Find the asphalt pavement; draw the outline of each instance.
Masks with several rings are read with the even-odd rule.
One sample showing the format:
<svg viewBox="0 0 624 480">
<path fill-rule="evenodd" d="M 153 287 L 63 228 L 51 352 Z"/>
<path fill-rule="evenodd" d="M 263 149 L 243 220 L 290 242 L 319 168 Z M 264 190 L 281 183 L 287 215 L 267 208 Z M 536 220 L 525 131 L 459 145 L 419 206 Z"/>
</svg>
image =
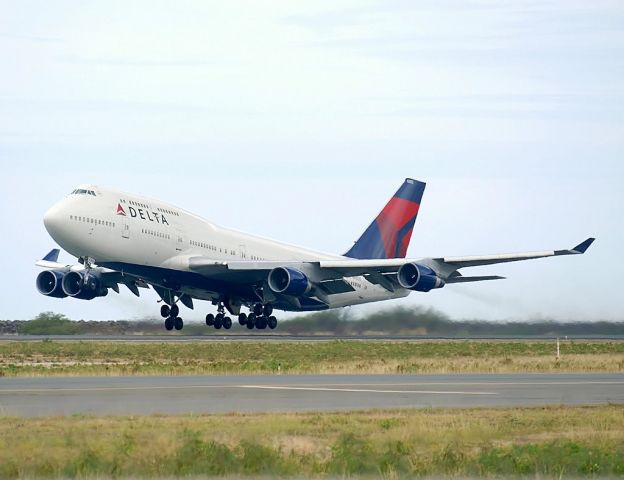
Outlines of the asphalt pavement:
<svg viewBox="0 0 624 480">
<path fill-rule="evenodd" d="M 452 407 L 456 408 L 513 406 L 624 404 L 624 374 L 472 374 L 468 375 L 278 375 L 256 376 L 176 376 L 0 378 L 0 415 L 31 416 L 86 414 L 93 415 L 183 414 L 195 413 L 319 411 L 396 408 Z"/>
</svg>

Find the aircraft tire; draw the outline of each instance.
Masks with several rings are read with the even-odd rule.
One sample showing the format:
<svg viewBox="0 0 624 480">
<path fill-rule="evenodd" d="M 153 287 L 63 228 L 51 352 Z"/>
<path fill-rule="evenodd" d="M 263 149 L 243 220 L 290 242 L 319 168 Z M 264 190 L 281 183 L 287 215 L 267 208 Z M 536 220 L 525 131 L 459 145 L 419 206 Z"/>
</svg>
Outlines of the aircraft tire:
<svg viewBox="0 0 624 480">
<path fill-rule="evenodd" d="M 179 317 L 176 317 L 174 320 L 174 325 L 176 330 L 182 330 L 183 328 L 183 319 Z"/>
<path fill-rule="evenodd" d="M 255 304 L 253 308 L 253 313 L 258 316 L 262 315 L 263 311 L 263 307 L 264 308 L 262 304 L 258 303 L 259 304 Z"/>
<path fill-rule="evenodd" d="M 270 316 L 268 319 L 268 327 L 272 330 L 276 328 L 277 326 L 277 320 L 275 316 Z"/>
<path fill-rule="evenodd" d="M 267 318 L 263 316 L 264 317 L 258 317 L 256 321 L 256 326 L 257 328 L 262 330 L 266 328 L 267 326 Z"/>
<path fill-rule="evenodd" d="M 218 330 L 222 328 L 223 324 L 223 317 L 222 315 L 217 315 L 215 318 L 214 323 L 214 327 Z"/>
<path fill-rule="evenodd" d="M 165 326 L 166 330 L 171 331 L 174 327 L 174 320 L 172 317 L 168 317 L 165 321 Z"/>
<path fill-rule="evenodd" d="M 263 308 L 263 315 L 268 318 L 269 317 L 272 315 L 273 311 L 273 306 L 269 304 L 265 304 Z"/>
<path fill-rule="evenodd" d="M 226 316 L 223 320 L 223 327 L 227 330 L 231 329 L 232 325 L 232 321 L 230 317 Z"/>
<path fill-rule="evenodd" d="M 205 320 L 207 326 L 212 326 L 214 325 L 215 317 L 212 313 L 210 313 L 206 315 Z"/>
<path fill-rule="evenodd" d="M 176 317 L 178 316 L 179 312 L 179 308 L 176 304 L 172 304 L 170 308 L 170 316 L 175 318 Z"/>
<path fill-rule="evenodd" d="M 162 305 L 160 309 L 160 313 L 163 318 L 166 318 L 170 316 L 170 309 L 169 305 L 165 304 L 163 305 Z"/>
<path fill-rule="evenodd" d="M 239 324 L 243 326 L 244 325 L 246 324 L 247 320 L 247 316 L 245 313 L 241 313 L 240 315 L 239 313 L 238 320 Z"/>
</svg>

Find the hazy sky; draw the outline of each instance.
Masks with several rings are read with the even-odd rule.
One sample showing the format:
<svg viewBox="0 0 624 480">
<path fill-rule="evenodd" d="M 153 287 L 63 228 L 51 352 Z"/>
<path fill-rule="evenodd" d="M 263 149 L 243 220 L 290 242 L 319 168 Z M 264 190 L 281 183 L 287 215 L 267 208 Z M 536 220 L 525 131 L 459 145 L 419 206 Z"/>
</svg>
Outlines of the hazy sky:
<svg viewBox="0 0 624 480">
<path fill-rule="evenodd" d="M 404 1 L 223 2 L 193 1 L 161 2 L 154 1 L 0 2 L 0 163 L 3 175 L 0 203 L 5 272 L 0 281 L 1 318 L 29 318 L 46 309 L 77 318 L 133 318 L 157 313 L 156 295 L 151 291 L 138 300 L 128 292 L 90 301 L 48 299 L 36 293 L 34 261 L 55 245 L 41 224 L 43 212 L 81 182 L 92 182 L 160 198 L 228 226 L 326 251 L 343 253 L 407 176 L 429 183 L 408 253 L 411 257 L 495 253 L 570 247 L 590 236 L 599 238 L 586 256 L 540 260 L 463 271 L 474 274 L 502 274 L 509 280 L 448 287 L 384 305 L 431 305 L 457 318 L 503 319 L 550 316 L 562 319 L 624 319 L 624 301 L 619 274 L 623 270 L 624 216 L 624 4 L 619 1 L 486 2 Z M 196 313 L 183 313 L 184 319 L 199 318 L 209 311 L 209 304 L 198 301 Z"/>
</svg>

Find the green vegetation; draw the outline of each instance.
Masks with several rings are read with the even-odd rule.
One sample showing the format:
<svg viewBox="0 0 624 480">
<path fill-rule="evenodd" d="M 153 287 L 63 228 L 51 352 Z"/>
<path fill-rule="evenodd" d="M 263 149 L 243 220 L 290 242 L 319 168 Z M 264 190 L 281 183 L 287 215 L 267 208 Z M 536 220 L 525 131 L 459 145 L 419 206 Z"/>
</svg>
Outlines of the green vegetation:
<svg viewBox="0 0 624 480">
<path fill-rule="evenodd" d="M 51 312 L 42 312 L 32 320 L 23 323 L 19 326 L 18 331 L 20 334 L 27 335 L 73 335 L 80 332 L 80 328 L 78 324 L 70 320 L 62 314 L 58 314 Z"/>
<path fill-rule="evenodd" d="M 352 310 L 343 309 L 307 314 L 282 322 L 273 334 L 338 335 L 416 335 L 452 337 L 491 336 L 529 336 L 533 335 L 552 336 L 622 335 L 624 331 L 624 322 L 590 321 L 572 321 L 564 322 L 548 320 L 513 322 L 499 321 L 453 320 L 435 309 L 416 307 L 410 308 L 398 307 L 370 313 L 363 317 L 355 317 Z M 148 334 L 153 335 L 222 335 L 226 332 L 206 327 L 204 323 L 187 321 L 182 332 L 165 332 L 161 318 L 127 321 L 70 321 L 61 315 L 44 311 L 33 320 L 25 321 L 0 321 L 0 334 L 33 334 L 46 335 L 63 334 L 116 335 Z M 228 335 L 249 334 L 248 330 L 236 323 Z"/>
<path fill-rule="evenodd" d="M 379 411 L 319 414 L 315 413 L 115 417 L 3 418 L 0 422 L 0 478 L 37 477 L 157 477 L 204 475 L 338 477 L 356 475 L 395 478 L 411 476 L 494 476 L 507 475 L 558 478 L 562 476 L 624 476 L 624 414 L 619 406 L 596 407 L 551 407 L 545 408 L 448 410 L 444 409 Z"/>
<path fill-rule="evenodd" d="M 233 374 L 290 373 L 389 373 L 548 372 L 620 372 L 624 370 L 624 342 L 561 342 L 561 359 L 555 359 L 556 342 L 440 341 L 363 341 L 357 340 L 301 342 L 256 341 L 164 342 L 107 342 L 55 341 L 46 340 L 29 342 L 0 342 L 0 376 L 41 375 Z"/>
<path fill-rule="evenodd" d="M 361 318 L 354 315 L 352 310 L 344 309 L 324 311 L 299 317 L 280 324 L 280 331 L 285 331 L 291 334 L 316 334 L 320 333 L 346 335 L 387 334 L 405 334 L 458 337 L 471 336 L 520 336 L 543 335 L 549 336 L 584 335 L 622 335 L 624 331 L 624 322 L 590 321 L 570 321 L 564 322 L 545 319 L 537 321 L 513 321 L 453 320 L 443 313 L 432 308 L 414 307 L 396 307 L 369 313 Z"/>
</svg>

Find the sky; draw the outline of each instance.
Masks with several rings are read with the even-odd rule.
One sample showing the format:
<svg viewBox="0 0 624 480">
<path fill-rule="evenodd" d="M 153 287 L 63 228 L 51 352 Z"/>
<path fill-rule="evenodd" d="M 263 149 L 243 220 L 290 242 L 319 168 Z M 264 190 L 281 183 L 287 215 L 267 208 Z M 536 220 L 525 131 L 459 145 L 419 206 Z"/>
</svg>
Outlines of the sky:
<svg viewBox="0 0 624 480">
<path fill-rule="evenodd" d="M 624 299 L 618 277 L 623 268 L 624 214 L 624 4 L 620 1 L 342 1 L 83 1 L 0 1 L 0 161 L 3 183 L 0 195 L 5 273 L 0 278 L 1 319 L 27 319 L 49 309 L 79 320 L 157 317 L 158 308 L 153 290 L 137 299 L 127 291 L 91 301 L 48 299 L 35 291 L 36 261 L 55 246 L 41 223 L 44 212 L 80 183 L 94 183 L 162 199 L 203 216 L 219 224 L 327 252 L 344 253 L 408 176 L 428 183 L 408 254 L 412 257 L 464 255 L 569 248 L 592 235 L 598 239 L 586 255 L 476 268 L 463 273 L 505 275 L 507 280 L 449 287 L 383 304 L 351 308 L 355 314 L 392 305 L 435 307 L 453 317 L 498 320 L 555 318 L 563 320 L 624 319 Z M 194 312 L 183 312 L 184 319 L 200 319 L 212 307 L 199 301 Z M 63 252 L 62 261 L 76 260 Z"/>
</svg>

